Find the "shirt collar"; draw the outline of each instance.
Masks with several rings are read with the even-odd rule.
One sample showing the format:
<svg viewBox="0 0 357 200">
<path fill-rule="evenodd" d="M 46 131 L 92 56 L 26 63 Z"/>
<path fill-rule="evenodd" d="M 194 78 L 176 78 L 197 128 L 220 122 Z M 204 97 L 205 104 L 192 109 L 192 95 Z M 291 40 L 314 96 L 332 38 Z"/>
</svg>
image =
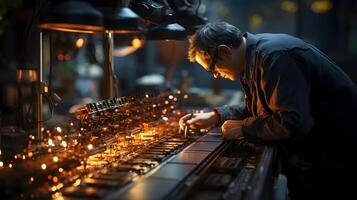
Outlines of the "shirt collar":
<svg viewBox="0 0 357 200">
<path fill-rule="evenodd" d="M 252 69 L 252 63 L 254 60 L 256 48 L 258 41 L 257 36 L 248 32 L 247 32 L 242 35 L 246 38 L 246 52 L 245 59 L 246 63 L 245 70 L 242 77 L 243 78 L 246 80 L 247 80 L 251 79 Z"/>
</svg>

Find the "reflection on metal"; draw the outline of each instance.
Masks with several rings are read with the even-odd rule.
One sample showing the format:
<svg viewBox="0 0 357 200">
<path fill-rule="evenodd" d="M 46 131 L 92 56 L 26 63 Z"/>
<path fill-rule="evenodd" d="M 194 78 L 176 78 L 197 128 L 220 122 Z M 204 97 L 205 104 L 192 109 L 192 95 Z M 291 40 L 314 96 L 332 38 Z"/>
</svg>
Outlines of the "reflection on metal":
<svg viewBox="0 0 357 200">
<path fill-rule="evenodd" d="M 42 89 L 43 77 L 43 33 L 41 30 L 40 35 L 40 64 L 38 70 L 38 75 L 39 77 L 36 86 L 36 125 L 35 127 L 36 137 L 39 140 L 43 139 L 42 138 L 42 130 L 41 130 L 43 126 L 43 93 Z"/>
<path fill-rule="evenodd" d="M 37 71 L 34 69 L 17 69 L 16 74 L 17 72 L 17 81 L 20 82 L 34 82 L 38 80 Z"/>
<path fill-rule="evenodd" d="M 274 184 L 275 178 L 276 178 L 278 174 L 277 169 L 277 151 L 276 147 L 272 146 L 267 146 L 265 148 L 259 163 L 254 174 L 253 174 L 251 182 L 248 187 L 248 191 L 246 195 L 246 199 L 267 199 L 271 198 L 272 191 L 272 187 Z"/>
<path fill-rule="evenodd" d="M 108 32 L 106 33 L 108 45 L 108 60 L 107 69 L 105 70 L 106 78 L 107 90 L 106 98 L 114 98 L 117 94 L 117 85 L 116 77 L 114 71 L 114 62 L 113 58 L 114 44 L 114 35 L 112 32 Z"/>
<path fill-rule="evenodd" d="M 70 24 L 54 23 L 43 23 L 45 24 L 41 24 L 40 27 L 42 29 L 46 29 L 59 31 L 68 32 L 72 32 L 83 33 L 94 34 L 94 33 L 103 31 L 104 29 L 103 27 L 84 25 L 77 25 L 79 24 L 74 25 Z"/>
<path fill-rule="evenodd" d="M 103 22 L 103 17 L 101 13 L 87 2 L 78 0 L 69 0 L 65 1 L 55 1 L 51 2 L 53 6 L 40 17 L 40 29 L 46 29 L 60 31 L 71 32 L 88 33 L 92 33 L 104 31 Z"/>
</svg>

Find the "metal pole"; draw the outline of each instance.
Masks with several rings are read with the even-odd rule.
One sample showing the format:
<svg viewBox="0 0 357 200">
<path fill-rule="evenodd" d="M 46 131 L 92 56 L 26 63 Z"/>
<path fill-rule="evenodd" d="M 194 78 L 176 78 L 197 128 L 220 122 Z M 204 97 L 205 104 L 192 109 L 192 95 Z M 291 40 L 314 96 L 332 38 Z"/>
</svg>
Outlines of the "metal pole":
<svg viewBox="0 0 357 200">
<path fill-rule="evenodd" d="M 113 58 L 114 44 L 114 35 L 112 32 L 108 31 L 107 33 L 108 47 L 108 67 L 107 72 L 108 90 L 108 97 L 109 99 L 114 98 L 115 94 L 116 96 L 117 91 L 113 92 L 116 87 L 116 78 L 114 72 L 114 62 Z"/>
<path fill-rule="evenodd" d="M 38 79 L 36 89 L 36 114 L 36 124 L 35 129 L 36 135 L 38 140 L 41 140 L 43 136 L 42 134 L 43 120 L 43 95 L 42 97 L 43 89 L 42 82 L 43 82 L 42 78 L 43 62 L 43 34 L 41 30 L 40 33 L 40 59 L 38 71 Z"/>
</svg>

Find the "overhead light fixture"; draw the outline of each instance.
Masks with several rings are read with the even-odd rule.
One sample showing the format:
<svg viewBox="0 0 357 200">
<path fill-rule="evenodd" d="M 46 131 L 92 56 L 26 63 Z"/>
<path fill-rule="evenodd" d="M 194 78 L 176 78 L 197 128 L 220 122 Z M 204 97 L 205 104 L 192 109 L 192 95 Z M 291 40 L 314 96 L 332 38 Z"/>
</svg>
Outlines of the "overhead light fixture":
<svg viewBox="0 0 357 200">
<path fill-rule="evenodd" d="M 184 40 L 187 38 L 187 34 L 185 28 L 180 25 L 176 23 L 176 19 L 173 11 L 164 5 L 160 3 L 149 0 L 133 0 L 130 4 L 130 8 L 134 10 L 137 14 L 152 24 L 149 28 L 146 34 L 146 40 Z"/>
<path fill-rule="evenodd" d="M 50 10 L 48 10 L 45 14 L 41 15 L 40 22 L 40 28 L 45 29 L 60 31 L 73 32 L 88 33 L 92 33 L 99 32 L 104 30 L 103 23 L 103 17 L 100 11 L 97 10 L 93 7 L 87 2 L 82 0 L 67 0 L 53 6 Z"/>
<path fill-rule="evenodd" d="M 154 25 L 150 26 L 146 34 L 146 39 L 149 40 L 186 40 L 187 36 L 186 29 L 177 23 L 175 21 L 175 17 L 171 14 L 166 14 L 168 15 L 163 16 L 163 22 L 157 25 Z"/>
<path fill-rule="evenodd" d="M 174 0 L 167 0 L 168 3 L 175 13 L 177 18 L 177 22 L 184 27 L 187 31 L 187 32 L 191 34 L 202 27 L 206 24 L 208 20 L 207 18 L 200 15 L 199 14 L 199 9 L 201 5 L 201 1 L 194 0 L 190 1 Z"/>
<path fill-rule="evenodd" d="M 178 12 L 177 15 L 177 20 L 179 24 L 186 28 L 189 33 L 193 33 L 197 30 L 201 28 L 207 23 L 208 19 L 205 17 L 200 16 L 189 10 L 183 10 L 185 11 Z"/>
<path fill-rule="evenodd" d="M 115 11 L 111 9 L 107 10 L 103 10 L 104 18 L 104 23 L 105 29 L 107 32 L 111 32 L 117 34 L 138 33 L 142 32 L 143 30 L 142 21 L 140 17 L 124 4 L 125 3 L 121 0 L 118 1 Z"/>
</svg>

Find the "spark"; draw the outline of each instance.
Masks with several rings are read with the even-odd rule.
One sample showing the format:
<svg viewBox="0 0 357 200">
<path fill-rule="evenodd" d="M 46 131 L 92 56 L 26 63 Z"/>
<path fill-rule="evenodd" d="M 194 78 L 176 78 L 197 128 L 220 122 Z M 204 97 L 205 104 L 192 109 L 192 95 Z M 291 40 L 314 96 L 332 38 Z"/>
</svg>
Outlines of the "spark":
<svg viewBox="0 0 357 200">
<path fill-rule="evenodd" d="M 55 145 L 52 139 L 49 139 L 48 141 L 48 145 L 51 146 L 55 146 Z"/>
<path fill-rule="evenodd" d="M 61 147 L 62 145 L 65 149 L 67 146 L 67 142 L 66 141 L 62 141 L 61 143 Z"/>
<path fill-rule="evenodd" d="M 61 133 L 62 132 L 62 128 L 58 126 L 59 127 L 56 127 L 57 132 Z"/>
<path fill-rule="evenodd" d="M 60 159 L 56 156 L 54 156 L 53 159 L 54 162 L 58 162 L 59 160 Z"/>
<path fill-rule="evenodd" d="M 41 166 L 41 169 L 44 170 L 48 167 L 47 166 L 44 162 Z"/>
</svg>

